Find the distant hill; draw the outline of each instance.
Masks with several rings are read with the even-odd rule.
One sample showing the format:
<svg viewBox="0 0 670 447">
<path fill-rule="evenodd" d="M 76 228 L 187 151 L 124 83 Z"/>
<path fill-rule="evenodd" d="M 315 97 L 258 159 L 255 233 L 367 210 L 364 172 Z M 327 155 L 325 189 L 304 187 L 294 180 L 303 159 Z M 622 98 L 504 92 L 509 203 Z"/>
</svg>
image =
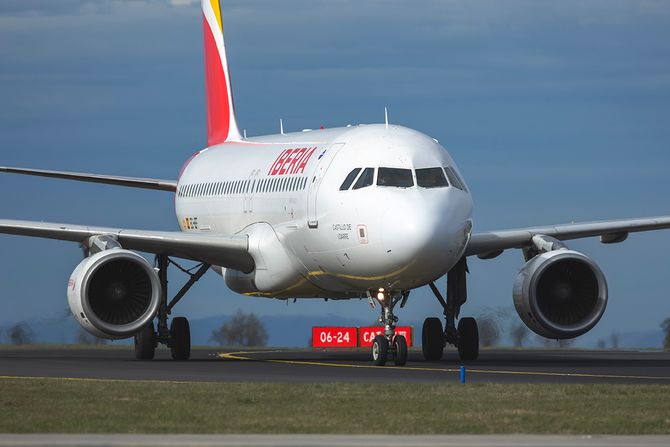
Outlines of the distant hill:
<svg viewBox="0 0 670 447">
<path fill-rule="evenodd" d="M 370 326 L 374 319 L 358 320 L 331 314 L 321 315 L 271 316 L 259 316 L 269 335 L 268 345 L 279 347 L 308 347 L 312 326 Z M 71 344 L 76 342 L 80 327 L 73 317 L 64 315 L 59 317 L 24 321 L 30 328 L 35 343 Z M 618 335 L 618 346 L 625 349 L 636 348 L 662 348 L 663 332 L 659 329 L 655 330 L 623 332 Z M 221 315 L 191 320 L 192 344 L 197 345 L 214 345 L 210 338 L 212 332 L 230 319 L 232 315 Z M 603 337 L 597 329 L 575 340 L 573 347 L 596 348 L 599 339 L 604 339 L 607 348 L 611 347 L 611 336 Z M 414 328 L 414 345 L 420 345 L 422 321 L 402 321 Z M 0 327 L 0 343 L 10 343 L 6 332 L 12 325 L 6 324 Z M 532 334 L 523 346 L 539 346 L 540 342 Z M 115 344 L 132 344 L 132 339 L 114 341 Z M 500 344 L 510 346 L 512 342 L 504 336 Z"/>
<path fill-rule="evenodd" d="M 362 326 L 369 325 L 369 321 L 363 322 L 331 314 L 314 316 L 263 316 L 259 317 L 268 332 L 268 345 L 284 347 L 308 347 L 312 326 Z M 213 332 L 232 317 L 227 315 L 191 320 L 191 327 L 192 343 L 196 345 L 211 345 L 210 337 Z"/>
<path fill-rule="evenodd" d="M 268 345 L 272 346 L 291 347 L 307 347 L 311 333 L 311 327 L 317 325 L 342 326 L 361 326 L 370 325 L 369 321 L 364 322 L 352 320 L 331 314 L 314 316 L 264 316 L 260 317 L 269 335 Z M 81 329 L 73 317 L 69 316 L 41 319 L 27 320 L 23 322 L 29 327 L 32 334 L 34 343 L 70 344 L 76 342 L 77 336 Z M 232 315 L 222 315 L 190 320 L 192 341 L 193 345 L 212 345 L 213 343 L 210 339 L 212 332 L 230 319 Z M 0 327 L 0 343 L 10 343 L 6 332 L 12 325 L 6 324 Z M 131 343 L 133 340 L 118 340 L 113 343 Z"/>
<path fill-rule="evenodd" d="M 624 332 L 618 334 L 618 346 L 625 349 L 636 348 L 640 349 L 651 348 L 659 349 L 663 347 L 664 332 L 660 329 L 652 329 L 654 330 Z M 579 338 L 579 343 L 576 343 L 575 346 L 596 347 L 598 343 L 599 338 L 605 342 L 607 347 L 611 347 L 612 341 L 612 335 L 604 337 L 600 337 L 596 334 L 587 333 L 587 334 Z"/>
</svg>

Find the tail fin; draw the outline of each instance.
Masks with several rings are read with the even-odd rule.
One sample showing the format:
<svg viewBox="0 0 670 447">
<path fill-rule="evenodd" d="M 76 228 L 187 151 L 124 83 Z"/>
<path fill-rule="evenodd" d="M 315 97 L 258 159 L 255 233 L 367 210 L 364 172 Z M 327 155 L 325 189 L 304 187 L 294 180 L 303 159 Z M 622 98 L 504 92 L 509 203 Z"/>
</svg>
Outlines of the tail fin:
<svg viewBox="0 0 670 447">
<path fill-rule="evenodd" d="M 231 85 L 224 43 L 220 0 L 202 0 L 204 39 L 205 73 L 207 113 L 207 142 L 208 146 L 230 141 L 242 139 L 236 123 Z"/>
</svg>

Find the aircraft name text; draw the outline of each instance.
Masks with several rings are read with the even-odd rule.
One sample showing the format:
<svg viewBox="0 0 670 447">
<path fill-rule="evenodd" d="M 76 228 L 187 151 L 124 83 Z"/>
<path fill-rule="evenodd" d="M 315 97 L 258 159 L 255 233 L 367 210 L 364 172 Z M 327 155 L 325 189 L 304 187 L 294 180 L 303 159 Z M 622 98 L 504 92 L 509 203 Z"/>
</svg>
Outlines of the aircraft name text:
<svg viewBox="0 0 670 447">
<path fill-rule="evenodd" d="M 309 148 L 305 147 L 300 148 L 289 148 L 284 150 L 276 159 L 271 166 L 268 172 L 269 176 L 303 173 L 309 160 L 315 151 L 316 147 Z"/>
</svg>

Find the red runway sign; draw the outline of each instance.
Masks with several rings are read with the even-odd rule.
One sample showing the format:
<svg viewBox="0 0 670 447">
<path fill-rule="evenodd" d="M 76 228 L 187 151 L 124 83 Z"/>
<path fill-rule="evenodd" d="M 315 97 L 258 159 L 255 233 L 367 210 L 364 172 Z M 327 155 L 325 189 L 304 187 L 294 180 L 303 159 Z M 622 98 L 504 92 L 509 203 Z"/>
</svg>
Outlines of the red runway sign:
<svg viewBox="0 0 670 447">
<path fill-rule="evenodd" d="M 312 327 L 312 347 L 316 348 L 335 347 L 371 347 L 375 336 L 384 332 L 384 328 L 379 326 L 373 327 L 356 328 L 354 327 Z M 400 326 L 396 328 L 396 334 L 404 336 L 407 342 L 408 347 L 413 345 L 412 330 L 412 326 Z"/>
<path fill-rule="evenodd" d="M 359 335 L 358 346 L 365 347 L 372 346 L 373 341 L 375 336 L 384 333 L 384 328 L 378 326 L 376 327 L 369 327 L 359 328 Z M 412 328 L 409 326 L 399 326 L 395 328 L 396 335 L 403 335 L 407 342 L 408 347 L 413 345 L 412 340 Z"/>
<path fill-rule="evenodd" d="M 356 347 L 358 342 L 357 333 L 357 329 L 352 327 L 312 327 L 312 347 Z"/>
</svg>

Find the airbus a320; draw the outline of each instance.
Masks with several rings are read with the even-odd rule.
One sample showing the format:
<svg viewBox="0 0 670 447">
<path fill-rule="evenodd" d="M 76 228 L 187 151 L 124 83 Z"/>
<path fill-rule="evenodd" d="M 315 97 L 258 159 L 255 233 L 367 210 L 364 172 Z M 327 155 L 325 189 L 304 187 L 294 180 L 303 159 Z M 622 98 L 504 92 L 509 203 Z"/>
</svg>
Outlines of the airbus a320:
<svg viewBox="0 0 670 447">
<path fill-rule="evenodd" d="M 387 123 L 351 126 L 246 138 L 238 130 L 223 35 L 221 8 L 219 0 L 203 0 L 207 125 L 207 146 L 189 158 L 175 181 L 44 170 L 2 167 L 0 171 L 158 190 L 173 194 L 179 231 L 150 231 L 0 219 L 0 233 L 56 239 L 80 243 L 86 256 L 74 270 L 67 284 L 68 305 L 79 324 L 93 335 L 113 339 L 134 338 L 137 359 L 153 359 L 158 342 L 170 346 L 173 359 L 188 360 L 191 348 L 189 322 L 183 317 L 170 318 L 173 308 L 199 278 L 211 269 L 220 275 L 228 288 L 242 295 L 281 299 L 295 298 L 366 299 L 379 305 L 384 332 L 373 339 L 372 361 L 379 366 L 392 359 L 397 366 L 407 362 L 407 340 L 396 332 L 395 306 L 404 307 L 412 290 L 428 284 L 443 308 L 444 318 L 426 318 L 421 335 L 423 355 L 428 360 L 440 359 L 447 343 L 457 346 L 461 359 L 475 360 L 480 350 L 476 319 L 459 316 L 467 297 L 466 277 L 468 257 L 491 259 L 509 249 L 521 249 L 526 261 L 514 284 L 514 304 L 522 321 L 540 336 L 557 339 L 574 338 L 592 329 L 604 314 L 608 298 L 607 281 L 596 263 L 585 255 L 568 248 L 563 241 L 596 236 L 604 243 L 620 243 L 632 232 L 670 228 L 670 216 L 527 228 L 479 233 L 474 231 L 472 194 L 453 159 L 438 141 L 416 130 Z M 169 300 L 167 287 L 168 267 L 175 257 L 202 263 L 181 290 Z M 448 283 L 444 297 L 434 282 L 446 274 Z M 154 265 L 136 252 L 155 254 Z"/>
</svg>

